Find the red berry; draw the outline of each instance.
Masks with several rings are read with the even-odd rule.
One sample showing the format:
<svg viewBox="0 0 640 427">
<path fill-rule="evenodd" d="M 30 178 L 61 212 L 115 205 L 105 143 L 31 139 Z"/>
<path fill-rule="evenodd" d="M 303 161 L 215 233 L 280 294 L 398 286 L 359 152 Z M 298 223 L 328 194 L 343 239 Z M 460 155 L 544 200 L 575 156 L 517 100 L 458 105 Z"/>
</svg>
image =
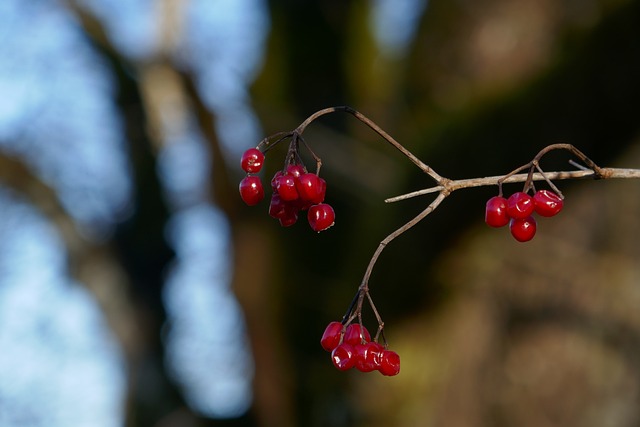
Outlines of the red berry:
<svg viewBox="0 0 640 427">
<path fill-rule="evenodd" d="M 492 227 L 502 227 L 508 224 L 510 218 L 507 213 L 507 201 L 504 197 L 498 196 L 494 196 L 487 201 L 485 211 L 485 220 L 486 224 Z"/>
<path fill-rule="evenodd" d="M 264 196 L 264 192 L 262 184 L 260 178 L 257 176 L 247 176 L 243 178 L 239 185 L 239 189 L 242 200 L 248 205 L 251 206 L 258 204 L 262 200 Z"/>
<path fill-rule="evenodd" d="M 507 200 L 507 207 L 506 207 L 508 216 L 512 218 L 525 218 L 532 214 L 534 210 L 534 205 L 533 198 L 526 193 L 522 192 L 516 192 L 510 196 Z"/>
<path fill-rule="evenodd" d="M 281 171 L 277 171 L 274 175 L 271 181 L 271 186 L 273 190 L 273 191 L 277 191 L 277 181 L 280 176 L 284 175 L 285 174 Z"/>
<path fill-rule="evenodd" d="M 333 225 L 335 221 L 335 213 L 332 207 L 325 203 L 319 203 L 321 204 L 314 205 L 309 208 L 307 215 L 308 221 L 311 227 L 314 231 L 319 232 L 325 230 Z"/>
<path fill-rule="evenodd" d="M 259 172 L 262 168 L 264 162 L 265 156 L 259 149 L 255 148 L 250 148 L 244 152 L 241 158 L 241 167 L 245 172 L 250 173 L 255 173 Z"/>
<path fill-rule="evenodd" d="M 309 201 L 313 204 L 319 204 L 323 202 L 325 198 L 326 190 L 326 181 L 322 178 L 318 177 L 318 185 L 316 189 L 315 196 Z"/>
<path fill-rule="evenodd" d="M 277 192 L 274 192 L 272 195 L 268 212 L 270 216 L 277 219 L 285 215 L 285 211 L 287 207 L 287 203 L 282 200 Z"/>
<path fill-rule="evenodd" d="M 305 170 L 303 166 L 299 164 L 289 164 L 286 169 L 286 173 L 293 176 L 297 179 L 298 178 L 302 175 L 305 174 Z"/>
<path fill-rule="evenodd" d="M 306 173 L 299 176 L 296 184 L 298 192 L 300 198 L 304 200 L 313 202 L 319 198 L 322 191 L 322 184 L 319 177 L 313 173 Z"/>
<path fill-rule="evenodd" d="M 557 214 L 562 210 L 563 206 L 563 202 L 562 198 L 555 193 L 551 191 L 547 190 L 538 190 L 533 197 L 535 209 L 535 212 L 544 217 L 549 217 L 553 216 Z"/>
<path fill-rule="evenodd" d="M 524 218 L 515 218 L 510 221 L 509 227 L 512 235 L 517 241 L 521 242 L 525 242 L 531 240 L 534 236 L 536 232 L 537 226 L 535 219 L 531 216 Z"/>
<path fill-rule="evenodd" d="M 275 188 L 278 193 L 283 201 L 290 201 L 297 200 L 299 197 L 296 187 L 296 180 L 293 175 L 287 174 L 283 174 L 275 178 Z"/>
<path fill-rule="evenodd" d="M 355 346 L 355 368 L 362 372 L 370 372 L 380 368 L 381 364 L 381 357 L 384 347 L 380 344 L 376 342 L 371 342 L 364 344 L 359 344 Z"/>
<path fill-rule="evenodd" d="M 333 351 L 339 344 L 343 327 L 342 322 L 334 321 L 329 323 L 324 332 L 321 338 L 321 345 L 325 351 Z"/>
<path fill-rule="evenodd" d="M 355 363 L 355 355 L 354 346 L 350 344 L 344 342 L 332 350 L 331 357 L 333 363 L 336 368 L 342 371 L 348 370 L 354 367 Z"/>
<path fill-rule="evenodd" d="M 383 350 L 380 357 L 380 365 L 379 370 L 383 375 L 388 376 L 392 376 L 397 375 L 400 371 L 400 359 L 399 355 L 395 352 L 390 350 Z"/>
<path fill-rule="evenodd" d="M 297 222 L 298 218 L 298 209 L 294 206 L 289 205 L 285 207 L 283 215 L 278 218 L 281 226 L 284 227 L 288 227 L 293 225 Z"/>
<path fill-rule="evenodd" d="M 352 323 L 346 328 L 344 338 L 343 337 L 344 342 L 354 345 L 366 343 L 371 341 L 371 337 L 369 332 L 366 327 L 362 326 L 358 323 Z"/>
</svg>

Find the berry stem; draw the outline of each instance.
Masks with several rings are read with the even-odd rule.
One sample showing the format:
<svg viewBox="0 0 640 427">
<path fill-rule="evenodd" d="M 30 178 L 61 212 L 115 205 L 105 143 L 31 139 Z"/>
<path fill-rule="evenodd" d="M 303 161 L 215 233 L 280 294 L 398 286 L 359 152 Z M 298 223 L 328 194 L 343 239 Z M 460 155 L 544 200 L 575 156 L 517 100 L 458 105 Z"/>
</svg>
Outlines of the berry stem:
<svg viewBox="0 0 640 427">
<path fill-rule="evenodd" d="M 415 217 L 393 232 L 380 242 L 369 263 L 366 270 L 360 286 L 360 289 L 368 293 L 368 282 L 373 270 L 373 268 L 382 252 L 389 243 L 396 238 L 414 226 L 437 208 L 440 204 L 450 193 L 443 190 L 441 190 L 437 197 L 421 212 Z"/>
<path fill-rule="evenodd" d="M 446 180 L 438 174 L 430 167 L 423 162 L 370 119 L 358 111 L 348 106 L 336 106 L 323 109 L 316 112 L 311 115 L 306 119 L 291 133 L 301 135 L 304 131 L 312 122 L 325 115 L 337 112 L 345 112 L 350 114 L 362 122 L 402 153 L 425 173 L 438 183 Z"/>
</svg>

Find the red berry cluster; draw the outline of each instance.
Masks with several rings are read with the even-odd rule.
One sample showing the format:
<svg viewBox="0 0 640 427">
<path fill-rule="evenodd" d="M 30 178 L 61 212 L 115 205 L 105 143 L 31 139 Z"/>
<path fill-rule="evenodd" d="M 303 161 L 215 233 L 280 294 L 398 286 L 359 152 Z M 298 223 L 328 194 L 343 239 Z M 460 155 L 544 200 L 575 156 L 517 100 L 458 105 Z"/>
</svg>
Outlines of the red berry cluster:
<svg viewBox="0 0 640 427">
<path fill-rule="evenodd" d="M 326 328 L 321 339 L 321 345 L 326 351 L 331 352 L 331 358 L 334 365 L 338 370 L 344 371 L 354 368 L 362 372 L 378 371 L 385 376 L 393 376 L 398 374 L 400 370 L 400 358 L 396 352 L 386 349 L 384 345 L 372 340 L 367 328 L 356 323 L 351 324 L 345 327 L 341 322 L 333 321 Z"/>
<path fill-rule="evenodd" d="M 516 192 L 506 199 L 501 196 L 495 196 L 489 199 L 486 204 L 485 215 L 485 222 L 492 227 L 502 227 L 509 224 L 509 228 L 512 235 L 518 242 L 525 242 L 531 240 L 535 235 L 537 228 L 537 224 L 533 214 L 534 212 L 539 215 L 545 217 L 550 217 L 556 215 L 562 210 L 563 204 L 562 198 L 552 191 L 546 190 L 539 190 L 532 196 L 524 192 Z"/>
<path fill-rule="evenodd" d="M 332 207 L 324 202 L 326 191 L 326 181 L 316 174 L 307 172 L 301 163 L 293 163 L 286 166 L 284 170 L 276 172 L 271 181 L 271 186 L 273 191 L 269 208 L 269 215 L 278 220 L 283 227 L 287 227 L 297 223 L 300 211 L 307 211 L 307 217 L 309 224 L 314 231 L 319 232 L 325 230 L 334 224 L 335 213 Z M 260 178 L 254 174 L 261 170 L 265 156 L 258 148 L 249 148 L 243 155 L 241 159 L 241 167 L 248 175 L 240 182 L 239 189 L 242 200 L 249 206 L 257 205 L 264 197 L 264 190 Z"/>
</svg>

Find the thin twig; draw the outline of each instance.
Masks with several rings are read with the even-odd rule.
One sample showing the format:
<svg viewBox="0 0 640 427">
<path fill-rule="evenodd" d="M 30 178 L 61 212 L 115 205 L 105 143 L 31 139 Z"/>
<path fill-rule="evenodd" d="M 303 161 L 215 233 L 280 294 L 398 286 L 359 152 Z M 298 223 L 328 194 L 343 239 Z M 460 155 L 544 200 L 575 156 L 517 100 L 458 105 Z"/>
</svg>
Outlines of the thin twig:
<svg viewBox="0 0 640 427">
<path fill-rule="evenodd" d="M 449 193 L 441 191 L 435 199 L 421 212 L 415 217 L 399 228 L 382 240 L 374 253 L 368 265 L 361 283 L 360 288 L 364 291 L 368 291 L 368 281 L 379 256 L 386 246 L 393 240 L 414 226 L 437 208 Z"/>
<path fill-rule="evenodd" d="M 451 192 L 461 189 L 512 183 L 525 182 L 528 177 L 528 173 L 514 174 L 505 179 L 504 175 L 479 178 L 462 179 L 449 181 L 446 185 L 447 191 Z M 597 179 L 593 170 L 586 169 L 577 171 L 562 171 L 538 173 L 534 173 L 531 177 L 532 181 L 558 180 L 579 179 Z M 612 168 L 599 168 L 602 179 L 636 179 L 640 178 L 640 169 Z M 436 192 L 442 191 L 444 186 L 434 186 L 386 199 L 385 203 L 391 203 Z"/>
<path fill-rule="evenodd" d="M 434 170 L 419 159 L 412 153 L 380 127 L 373 121 L 358 111 L 348 106 L 337 106 L 323 109 L 316 112 L 303 121 L 293 132 L 295 133 L 302 134 L 308 125 L 320 117 L 329 114 L 336 112 L 345 112 L 352 115 L 365 124 L 380 136 L 397 149 L 423 171 L 438 183 L 442 182 L 445 179 L 438 174 Z"/>
</svg>

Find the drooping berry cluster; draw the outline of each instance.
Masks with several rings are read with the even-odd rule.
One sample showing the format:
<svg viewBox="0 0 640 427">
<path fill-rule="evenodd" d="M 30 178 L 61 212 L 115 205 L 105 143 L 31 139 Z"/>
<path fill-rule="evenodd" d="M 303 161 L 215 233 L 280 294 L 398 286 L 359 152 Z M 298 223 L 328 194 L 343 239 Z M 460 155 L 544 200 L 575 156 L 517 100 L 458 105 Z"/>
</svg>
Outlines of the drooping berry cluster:
<svg viewBox="0 0 640 427">
<path fill-rule="evenodd" d="M 489 226 L 498 228 L 509 224 L 509 228 L 512 235 L 518 242 L 525 242 L 530 240 L 534 237 L 537 230 L 537 224 L 533 214 L 535 213 L 544 217 L 551 217 L 559 213 L 563 207 L 563 199 L 551 190 L 539 190 L 532 196 L 524 192 L 516 192 L 506 199 L 501 196 L 494 196 L 487 201 L 485 211 L 485 221 Z"/>
<path fill-rule="evenodd" d="M 319 232 L 325 230 L 333 225 L 335 220 L 335 213 L 332 207 L 324 202 L 326 191 L 326 181 L 314 173 L 308 172 L 300 162 L 287 164 L 284 170 L 276 172 L 271 181 L 271 185 L 273 192 L 269 207 L 269 215 L 278 220 L 283 227 L 291 226 L 297 222 L 300 212 L 307 211 L 307 219 L 310 226 L 314 231 Z M 257 205 L 264 197 L 264 190 L 260 178 L 256 175 L 261 169 L 265 158 L 264 154 L 257 148 L 249 148 L 243 155 L 241 159 L 241 167 L 248 175 L 240 182 L 239 189 L 242 200 L 249 206 Z"/>
<path fill-rule="evenodd" d="M 321 339 L 321 345 L 326 351 L 331 352 L 331 359 L 334 366 L 339 370 L 344 371 L 354 368 L 362 372 L 378 371 L 385 376 L 396 376 L 400 371 L 400 356 L 395 352 L 387 349 L 386 346 L 372 340 L 369 331 L 358 323 L 352 323 L 345 327 L 341 322 L 333 321 L 326 328 Z"/>
<path fill-rule="evenodd" d="M 257 205 L 264 197 L 264 190 L 260 178 L 254 174 L 260 172 L 264 163 L 265 157 L 263 153 L 256 148 L 250 148 L 244 152 L 241 158 L 241 168 L 247 173 L 246 177 L 241 180 L 239 187 L 240 194 L 242 199 L 247 205 L 252 206 Z"/>
</svg>

